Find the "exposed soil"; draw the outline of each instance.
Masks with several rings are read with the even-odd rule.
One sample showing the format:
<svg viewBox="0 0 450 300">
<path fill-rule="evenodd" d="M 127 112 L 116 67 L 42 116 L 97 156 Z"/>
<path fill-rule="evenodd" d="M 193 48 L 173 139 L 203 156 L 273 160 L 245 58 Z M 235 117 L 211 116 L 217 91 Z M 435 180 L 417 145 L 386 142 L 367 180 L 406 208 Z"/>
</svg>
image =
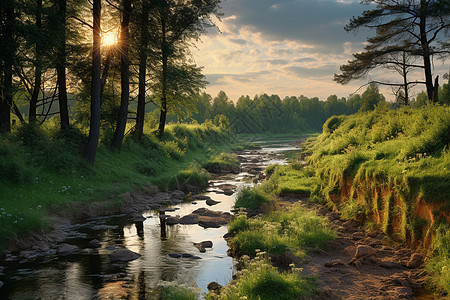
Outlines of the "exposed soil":
<svg viewBox="0 0 450 300">
<path fill-rule="evenodd" d="M 353 221 L 343 220 L 338 213 L 332 212 L 322 205 L 310 203 L 305 198 L 283 197 L 284 203 L 298 202 L 310 209 L 314 209 L 321 215 L 327 216 L 330 221 L 331 226 L 337 230 L 339 236 L 334 240 L 329 242 L 320 250 L 311 250 L 302 266 L 304 275 L 314 275 L 318 280 L 318 293 L 315 299 L 433 299 L 438 299 L 425 290 L 424 281 L 423 263 L 426 258 L 419 253 L 415 253 L 399 244 L 390 241 L 384 234 L 377 231 L 369 232 L 365 230 L 363 224 Z"/>
</svg>

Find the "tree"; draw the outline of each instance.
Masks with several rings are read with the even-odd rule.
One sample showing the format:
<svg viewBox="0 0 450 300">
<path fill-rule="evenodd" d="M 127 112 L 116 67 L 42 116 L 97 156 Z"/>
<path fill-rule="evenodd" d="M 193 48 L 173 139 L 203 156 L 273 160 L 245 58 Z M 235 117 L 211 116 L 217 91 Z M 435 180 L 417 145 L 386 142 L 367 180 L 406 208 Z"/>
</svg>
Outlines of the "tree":
<svg viewBox="0 0 450 300">
<path fill-rule="evenodd" d="M 436 85 L 433 81 L 431 60 L 435 55 L 445 56 L 450 53 L 440 42 L 445 41 L 445 33 L 450 27 L 450 5 L 447 0 L 406 0 L 402 1 L 392 0 L 363 0 L 362 4 L 377 4 L 374 9 L 364 11 L 361 17 L 353 17 L 349 24 L 344 28 L 348 31 L 354 31 L 364 27 L 376 29 L 376 36 L 367 39 L 368 43 L 364 52 L 354 54 L 354 60 L 341 67 L 342 74 L 335 75 L 335 81 L 344 84 L 351 80 L 365 76 L 370 70 L 382 66 L 396 66 L 404 71 L 405 67 L 410 68 L 418 68 L 423 70 L 425 81 L 420 80 L 398 84 L 382 83 L 397 86 L 405 86 L 406 95 L 408 85 L 422 83 L 426 85 L 428 97 L 433 101 L 437 101 Z M 405 53 L 409 56 L 422 58 L 423 64 L 410 63 L 401 59 Z M 403 72 L 403 79 L 407 74 Z"/>
<path fill-rule="evenodd" d="M 141 6 L 140 13 L 140 20 L 138 21 L 139 33 L 139 67 L 138 90 L 138 103 L 136 116 L 136 120 L 135 133 L 138 140 L 142 140 L 143 132 L 145 115 L 146 97 L 146 89 L 147 67 L 149 36 L 148 28 L 149 16 L 149 1 L 144 0 L 140 2 Z"/>
<path fill-rule="evenodd" d="M 120 56 L 121 60 L 120 64 L 121 78 L 121 101 L 114 137 L 112 143 L 112 147 L 120 151 L 125 131 L 127 121 L 129 96 L 130 92 L 129 89 L 129 85 L 130 69 L 129 71 L 130 61 L 128 55 L 129 54 L 130 40 L 129 28 L 131 9 L 131 0 L 123 0 L 123 15 L 121 25 L 121 31 L 119 43 L 120 49 Z"/>
<path fill-rule="evenodd" d="M 374 110 L 377 105 L 382 102 L 385 102 L 385 98 L 379 91 L 377 84 L 373 83 L 367 87 L 366 91 L 362 94 L 361 99 L 362 104 L 360 110 L 358 111 L 367 111 Z"/>
<path fill-rule="evenodd" d="M 68 129 L 70 124 L 68 108 L 67 88 L 66 69 L 67 54 L 66 51 L 66 43 L 67 39 L 66 32 L 67 4 L 67 0 L 58 0 L 56 6 L 57 4 L 57 9 L 60 20 L 59 19 L 58 25 L 57 54 L 56 66 L 57 76 L 58 94 L 58 98 L 60 113 L 60 121 L 61 129 Z"/>
<path fill-rule="evenodd" d="M 101 81 L 100 77 L 101 71 L 101 54 L 100 50 L 101 44 L 101 0 L 93 0 L 93 41 L 92 64 L 92 73 L 91 96 L 91 117 L 88 143 L 84 155 L 85 159 L 92 164 L 94 163 L 98 145 L 100 126 L 100 109 L 101 87 Z"/>
<path fill-rule="evenodd" d="M 170 109 L 170 102 L 178 101 L 178 105 L 180 99 L 182 88 L 190 87 L 191 90 L 196 91 L 207 83 L 201 75 L 201 69 L 186 60 L 189 53 L 189 42 L 193 40 L 198 40 L 201 34 L 209 27 L 213 26 L 210 20 L 211 15 L 219 16 L 219 4 L 222 0 L 155 0 L 151 15 L 150 21 L 152 30 L 150 39 L 154 55 L 153 68 L 155 70 L 157 83 L 154 86 L 154 92 L 158 95 L 160 111 L 160 120 L 157 135 L 162 138 L 165 127 L 168 110 Z"/>
<path fill-rule="evenodd" d="M 16 19 L 15 6 L 14 0 L 6 0 L 6 2 L 0 6 L 0 41 L 2 46 L 0 50 L 0 127 L 0 134 L 10 132 L 11 128 L 11 108 L 13 104 L 12 96 L 13 63 L 16 50 L 16 42 L 14 36 L 14 31 Z"/>
</svg>

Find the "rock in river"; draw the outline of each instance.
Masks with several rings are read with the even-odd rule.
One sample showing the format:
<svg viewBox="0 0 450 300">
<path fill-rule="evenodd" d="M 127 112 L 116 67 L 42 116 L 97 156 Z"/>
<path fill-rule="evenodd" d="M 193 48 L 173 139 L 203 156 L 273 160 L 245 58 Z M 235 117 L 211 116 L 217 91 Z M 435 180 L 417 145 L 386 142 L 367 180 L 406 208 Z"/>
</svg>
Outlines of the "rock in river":
<svg viewBox="0 0 450 300">
<path fill-rule="evenodd" d="M 140 256 L 141 258 L 141 254 L 137 253 L 134 252 L 127 249 L 122 249 L 115 251 L 110 257 L 110 258 L 112 261 L 116 261 L 125 262 L 134 260 L 139 258 Z"/>
<path fill-rule="evenodd" d="M 64 256 L 72 253 L 78 250 L 79 248 L 77 246 L 68 244 L 61 244 L 58 248 L 58 254 Z"/>
<path fill-rule="evenodd" d="M 212 206 L 220 203 L 220 201 L 216 201 L 211 199 L 207 199 L 206 202 L 206 203 L 208 206 Z"/>
</svg>

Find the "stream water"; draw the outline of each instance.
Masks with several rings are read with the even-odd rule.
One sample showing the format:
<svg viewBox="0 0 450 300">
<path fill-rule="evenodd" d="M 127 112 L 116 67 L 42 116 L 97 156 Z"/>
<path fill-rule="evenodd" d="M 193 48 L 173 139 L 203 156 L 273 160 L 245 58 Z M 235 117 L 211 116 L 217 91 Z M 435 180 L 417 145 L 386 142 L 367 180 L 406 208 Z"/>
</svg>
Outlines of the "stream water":
<svg viewBox="0 0 450 300">
<path fill-rule="evenodd" d="M 70 237 L 64 242 L 78 246 L 81 250 L 63 257 L 57 255 L 55 251 L 49 251 L 48 255 L 20 262 L 2 263 L 5 268 L 0 279 L 5 284 L 0 289 L 0 299 L 69 299 L 73 300 L 92 299 L 158 299 L 155 288 L 161 281 L 184 283 L 199 287 L 203 292 L 207 292 L 207 284 L 213 281 L 225 286 L 231 280 L 234 272 L 234 260 L 227 255 L 228 246 L 222 236 L 228 231 L 226 226 L 205 229 L 197 225 L 179 225 L 167 226 L 166 237 L 162 239 L 158 211 L 143 211 L 143 216 L 147 218 L 143 223 L 130 221 L 130 215 L 119 215 L 93 218 L 81 224 L 70 225 Z M 220 203 L 211 207 L 203 201 L 196 200 L 192 203 L 182 203 L 171 207 L 177 210 L 170 215 L 184 216 L 201 207 L 217 211 L 230 212 L 235 200 L 236 192 L 229 196 L 217 192 L 214 186 L 225 184 L 235 185 L 238 189 L 243 186 L 252 184 L 252 176 L 246 172 L 230 177 L 219 177 L 210 181 L 210 187 L 204 195 Z M 280 140 L 276 145 L 264 143 L 261 150 L 244 152 L 239 155 L 248 162 L 240 164 L 243 169 L 254 166 L 263 167 L 273 163 L 284 164 L 285 160 L 280 153 L 297 149 Z M 126 263 L 113 263 L 109 257 L 116 249 L 124 247 L 142 255 L 139 259 Z M 193 242 L 212 241 L 214 247 L 201 254 L 193 245 Z M 168 253 L 190 253 L 202 259 L 182 258 L 171 258 Z M 101 247 L 94 250 L 88 242 L 93 239 L 99 239 Z"/>
</svg>

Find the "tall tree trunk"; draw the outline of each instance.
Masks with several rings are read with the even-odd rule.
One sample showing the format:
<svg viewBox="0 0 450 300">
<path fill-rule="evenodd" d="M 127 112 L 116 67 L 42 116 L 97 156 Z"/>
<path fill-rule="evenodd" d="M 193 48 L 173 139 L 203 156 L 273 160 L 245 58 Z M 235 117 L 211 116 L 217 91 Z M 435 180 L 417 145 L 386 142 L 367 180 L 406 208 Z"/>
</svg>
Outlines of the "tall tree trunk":
<svg viewBox="0 0 450 300">
<path fill-rule="evenodd" d="M 166 39 L 166 25 L 165 20 L 162 20 L 162 45 L 161 49 L 162 57 L 162 90 L 161 99 L 160 118 L 158 132 L 158 138 L 162 138 L 165 128 L 167 113 L 167 81 L 168 59 L 168 47 Z"/>
<path fill-rule="evenodd" d="M 424 66 L 425 78 L 427 93 L 429 100 L 433 102 L 436 100 L 433 91 L 434 91 L 432 74 L 431 59 L 429 44 L 427 36 L 427 23 L 426 25 L 427 18 L 427 14 L 428 4 L 427 0 L 420 0 L 421 8 L 419 28 L 420 30 L 420 40 L 422 51 L 423 58 L 424 62 Z"/>
<path fill-rule="evenodd" d="M 407 59 L 406 52 L 403 52 L 402 61 L 402 75 L 404 83 L 404 95 L 405 99 L 404 100 L 404 105 L 407 106 L 409 101 L 409 89 L 407 77 L 408 71 L 407 65 L 406 67 Z"/>
<path fill-rule="evenodd" d="M 5 10 L 5 23 L 3 35 L 5 44 L 3 47 L 6 47 L 5 56 L 3 59 L 3 74 L 1 74 L 4 82 L 0 82 L 0 133 L 8 133 L 11 129 L 11 116 L 12 94 L 12 64 L 15 51 L 14 40 L 13 34 L 15 17 L 14 7 L 12 1 L 6 1 Z"/>
<path fill-rule="evenodd" d="M 36 5 L 36 21 L 35 25 L 38 33 L 38 37 L 35 43 L 35 76 L 34 85 L 31 97 L 29 109 L 29 122 L 36 122 L 37 112 L 37 104 L 42 82 L 42 41 L 39 37 L 41 36 L 42 32 L 42 0 L 37 0 Z"/>
<path fill-rule="evenodd" d="M 101 83 L 100 79 L 101 71 L 101 55 L 100 51 L 101 41 L 101 30 L 100 26 L 101 14 L 101 0 L 93 0 L 93 56 L 92 77 L 91 100 L 91 116 L 89 136 L 88 142 L 84 156 L 86 160 L 92 164 L 94 163 L 98 145 L 100 126 L 100 105 Z"/>
<path fill-rule="evenodd" d="M 148 56 L 147 54 L 147 50 L 149 40 L 148 27 L 149 8 L 148 1 L 143 1 L 143 4 L 141 17 L 140 30 L 141 34 L 139 63 L 139 72 L 138 95 L 138 101 L 136 121 L 136 129 L 135 133 L 138 140 L 141 140 L 143 136 L 144 121 L 145 117 L 146 83 L 147 61 Z"/>
<path fill-rule="evenodd" d="M 123 0 L 123 4 L 124 8 L 123 17 L 121 24 L 120 47 L 121 62 L 120 66 L 121 74 L 121 103 L 118 116 L 116 128 L 114 136 L 112 143 L 112 147 L 120 151 L 122 144 L 126 127 L 128 114 L 129 92 L 129 79 L 130 73 L 129 69 L 130 61 L 128 56 L 130 40 L 129 31 L 129 27 L 131 8 L 131 0 Z"/>
<path fill-rule="evenodd" d="M 70 125 L 68 107 L 67 91 L 66 80 L 66 56 L 67 58 L 66 49 L 66 22 L 67 0 L 58 0 L 59 7 L 58 8 L 61 19 L 60 28 L 60 34 L 58 44 L 56 69 L 57 71 L 58 97 L 60 113 L 60 123 L 61 129 L 67 129 Z"/>
</svg>

